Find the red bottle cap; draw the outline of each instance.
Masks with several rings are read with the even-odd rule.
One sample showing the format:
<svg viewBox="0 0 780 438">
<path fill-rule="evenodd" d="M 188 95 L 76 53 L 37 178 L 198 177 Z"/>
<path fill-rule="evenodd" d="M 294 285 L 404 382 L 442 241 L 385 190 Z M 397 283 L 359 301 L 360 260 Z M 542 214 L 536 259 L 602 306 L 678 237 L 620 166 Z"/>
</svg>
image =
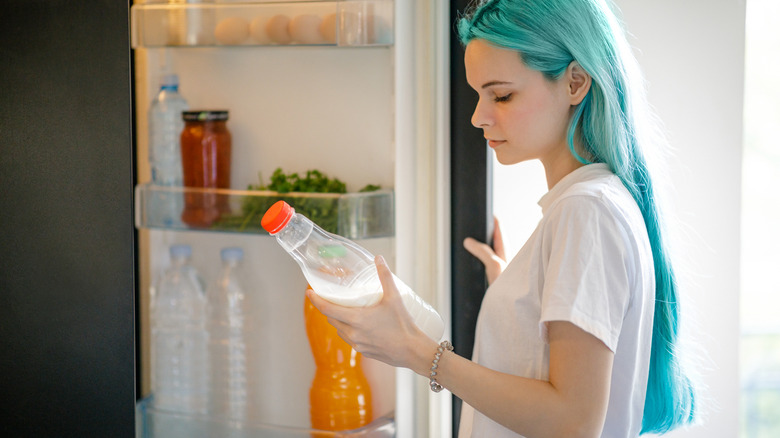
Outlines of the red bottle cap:
<svg viewBox="0 0 780 438">
<path fill-rule="evenodd" d="M 288 224 L 295 212 L 294 208 L 281 199 L 271 206 L 264 215 L 261 221 L 262 227 L 271 234 L 275 234 L 280 231 Z"/>
</svg>

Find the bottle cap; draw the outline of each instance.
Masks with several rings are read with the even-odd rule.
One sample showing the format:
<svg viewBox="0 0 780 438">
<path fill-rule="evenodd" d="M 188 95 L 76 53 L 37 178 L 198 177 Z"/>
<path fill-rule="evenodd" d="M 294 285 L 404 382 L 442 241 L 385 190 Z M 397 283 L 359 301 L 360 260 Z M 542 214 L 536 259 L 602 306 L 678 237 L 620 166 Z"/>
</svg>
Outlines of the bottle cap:
<svg viewBox="0 0 780 438">
<path fill-rule="evenodd" d="M 224 261 L 242 261 L 244 253 L 242 248 L 238 247 L 228 247 L 224 248 L 220 251 L 221 259 Z"/>
<path fill-rule="evenodd" d="M 170 246 L 170 256 L 173 258 L 177 258 L 182 257 L 187 258 L 191 256 L 191 249 L 190 245 L 184 244 L 179 244 Z"/>
<path fill-rule="evenodd" d="M 165 74 L 162 78 L 159 85 L 163 88 L 177 88 L 179 84 L 179 77 L 175 74 Z"/>
<path fill-rule="evenodd" d="M 261 221 L 262 227 L 271 234 L 275 234 L 283 229 L 288 224 L 295 212 L 294 208 L 281 199 L 271 206 L 264 215 Z"/>
<path fill-rule="evenodd" d="M 190 110 L 182 112 L 182 121 L 198 122 L 219 121 L 227 121 L 229 117 L 229 112 L 226 110 Z"/>
</svg>

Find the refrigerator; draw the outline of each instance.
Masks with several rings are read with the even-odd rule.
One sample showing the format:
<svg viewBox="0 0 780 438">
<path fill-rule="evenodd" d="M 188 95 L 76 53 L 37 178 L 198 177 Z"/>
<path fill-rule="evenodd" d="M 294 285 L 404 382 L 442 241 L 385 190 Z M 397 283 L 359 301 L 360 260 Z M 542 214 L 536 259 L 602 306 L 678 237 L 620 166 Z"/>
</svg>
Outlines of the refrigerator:
<svg viewBox="0 0 780 438">
<path fill-rule="evenodd" d="M 135 395 L 135 239 L 133 221 L 132 94 L 128 2 L 108 0 L 85 2 L 10 0 L 0 6 L 0 84 L 0 354 L 0 419 L 4 436 L 24 437 L 43 436 L 133 436 Z"/>
<path fill-rule="evenodd" d="M 138 39 L 151 27 L 149 38 L 169 38 L 169 27 L 160 25 L 161 18 L 134 18 L 134 10 L 155 9 L 153 3 L 104 1 L 81 5 L 57 0 L 8 1 L 0 13 L 5 25 L 0 38 L 4 90 L 0 110 L 2 204 L 0 214 L 2 254 L 0 324 L 2 406 L 0 416 L 12 436 L 144 436 L 149 394 L 149 290 L 167 263 L 167 246 L 176 243 L 192 244 L 195 264 L 212 280 L 219 265 L 219 248 L 240 245 L 246 252 L 247 289 L 264 298 L 266 316 L 264 336 L 268 352 L 263 390 L 270 401 L 255 422 L 272 431 L 299 434 L 307 429 L 308 389 L 314 369 L 304 333 L 302 301 L 305 282 L 296 265 L 267 234 L 164 228 L 140 219 L 148 194 L 147 110 L 163 73 L 179 74 L 181 92 L 193 108 L 228 109 L 234 149 L 231 188 L 237 192 L 280 167 L 291 173 L 315 168 L 346 182 L 350 191 L 373 183 L 390 192 L 392 232 L 356 240 L 374 253 L 384 255 L 395 273 L 441 313 L 459 355 L 470 356 L 475 318 L 485 283 L 481 265 L 459 245 L 467 235 L 486 240 L 488 229 L 487 149 L 479 131 L 468 124 L 476 96 L 467 90 L 462 69 L 462 50 L 454 37 L 453 22 L 468 2 L 384 0 L 175 3 L 162 21 L 182 23 L 211 7 L 213 20 L 240 9 L 245 17 L 268 8 L 349 12 L 350 23 L 338 44 L 285 44 L 189 42 L 178 32 L 166 43 Z M 374 395 L 374 416 L 389 418 L 396 437 L 451 436 L 458 417 L 458 401 L 446 392 L 432 394 L 426 378 L 378 363 L 365 364 Z M 367 16 L 380 16 L 379 32 Z"/>
<path fill-rule="evenodd" d="M 145 433 L 154 434 L 154 426 L 173 420 L 144 400 L 149 393 L 149 292 L 168 264 L 168 247 L 184 242 L 193 248 L 193 262 L 208 283 L 218 276 L 220 248 L 239 245 L 244 251 L 244 289 L 258 299 L 254 310 L 264 358 L 255 370 L 259 380 L 250 390 L 260 393 L 260 401 L 249 424 L 239 426 L 260 437 L 280 427 L 296 437 L 317 433 L 309 429 L 308 393 L 315 367 L 306 337 L 303 315 L 303 295 L 307 284 L 299 268 L 270 235 L 255 226 L 236 230 L 216 225 L 200 228 L 182 224 L 166 225 L 153 216 L 153 205 L 165 197 L 165 190 L 149 184 L 147 111 L 165 73 L 179 76 L 179 90 L 193 109 L 228 110 L 232 139 L 231 190 L 220 192 L 231 202 L 231 215 L 239 214 L 252 194 L 243 191 L 249 185 L 266 184 L 277 167 L 287 173 L 317 170 L 346 182 L 349 194 L 339 198 L 339 232 L 387 259 L 392 270 L 444 316 L 446 335 L 470 355 L 469 340 L 452 332 L 452 287 L 451 253 L 462 257 L 466 252 L 449 244 L 462 233 L 472 234 L 487 223 L 485 211 L 487 187 L 484 180 L 471 186 L 478 199 L 457 198 L 465 221 L 450 227 L 450 55 L 453 19 L 448 2 L 401 0 L 340 0 L 336 1 L 202 2 L 136 3 L 131 10 L 131 38 L 134 51 L 137 180 L 136 195 L 136 225 L 139 230 L 139 310 L 141 398 L 139 413 Z M 385 436 L 451 436 L 453 427 L 453 398 L 448 393 L 432 394 L 424 377 L 364 358 L 363 368 L 372 390 L 374 422 L 353 435 Z M 310 41 L 293 34 L 297 16 L 315 16 L 319 24 L 336 15 L 334 39 Z M 455 162 L 473 168 L 486 161 L 487 151 L 480 133 L 475 144 L 472 131 L 462 136 L 465 152 L 480 159 Z M 290 40 L 276 38 L 270 29 L 254 23 L 268 23 L 282 15 L 290 18 Z M 473 272 L 479 295 L 485 288 L 478 261 L 460 260 L 464 273 Z M 465 331 L 472 331 L 478 305 L 466 304 Z M 368 184 L 381 186 L 380 192 L 364 195 L 353 193 Z M 486 179 L 486 170 L 466 171 L 474 180 Z M 212 418 L 205 420 L 211 427 L 232 427 Z"/>
</svg>

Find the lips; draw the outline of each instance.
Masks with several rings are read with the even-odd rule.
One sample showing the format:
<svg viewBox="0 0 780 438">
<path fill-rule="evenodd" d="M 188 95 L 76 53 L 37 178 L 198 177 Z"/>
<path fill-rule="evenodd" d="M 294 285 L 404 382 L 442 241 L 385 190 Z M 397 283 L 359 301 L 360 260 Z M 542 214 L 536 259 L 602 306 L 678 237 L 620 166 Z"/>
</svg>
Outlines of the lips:
<svg viewBox="0 0 780 438">
<path fill-rule="evenodd" d="M 504 143 L 506 142 L 503 140 L 496 140 L 486 139 L 488 140 L 488 144 L 491 148 L 495 148 Z"/>
</svg>

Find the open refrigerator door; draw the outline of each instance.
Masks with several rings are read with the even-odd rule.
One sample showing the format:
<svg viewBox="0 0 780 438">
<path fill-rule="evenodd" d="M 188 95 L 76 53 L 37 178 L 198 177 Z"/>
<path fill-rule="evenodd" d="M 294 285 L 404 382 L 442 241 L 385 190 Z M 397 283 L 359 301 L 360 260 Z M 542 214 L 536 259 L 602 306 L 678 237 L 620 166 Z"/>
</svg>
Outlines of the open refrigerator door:
<svg viewBox="0 0 780 438">
<path fill-rule="evenodd" d="M 316 366 L 307 339 L 303 308 L 306 282 L 295 262 L 257 225 L 267 201 L 294 198 L 318 211 L 329 211 L 334 232 L 355 240 L 375 254 L 383 254 L 397 275 L 406 281 L 448 321 L 447 265 L 448 243 L 447 221 L 446 99 L 442 99 L 447 55 L 444 19 L 448 11 L 438 1 L 433 11 L 425 3 L 407 0 L 355 0 L 347 1 L 199 2 L 138 3 L 132 8 L 132 38 L 135 55 L 138 185 L 136 189 L 136 224 L 139 229 L 139 244 L 142 400 L 138 406 L 137 436 L 275 436 L 437 436 L 449 426 L 449 396 L 428 399 L 427 380 L 366 358 L 362 366 L 372 392 L 372 417 L 369 425 L 346 431 L 317 430 L 310 423 L 309 392 Z M 255 377 L 247 390 L 257 401 L 251 416 L 240 421 L 207 414 L 185 414 L 160 410 L 154 405 L 150 379 L 150 304 L 156 281 L 169 264 L 168 247 L 183 243 L 192 247 L 192 263 L 209 283 L 219 276 L 221 248 L 240 247 L 244 253 L 244 288 L 252 303 L 258 357 L 250 371 Z M 228 110 L 232 147 L 229 188 L 158 187 L 150 183 L 147 111 L 163 75 L 178 74 L 180 91 L 193 109 Z M 302 174 L 314 169 L 346 183 L 346 195 L 283 194 L 246 189 L 265 184 L 277 169 Z M 215 223 L 196 225 L 159 221 L 156 206 L 176 197 L 210 196 L 227 206 Z M 381 187 L 379 191 L 356 193 L 368 185 Z"/>
</svg>

